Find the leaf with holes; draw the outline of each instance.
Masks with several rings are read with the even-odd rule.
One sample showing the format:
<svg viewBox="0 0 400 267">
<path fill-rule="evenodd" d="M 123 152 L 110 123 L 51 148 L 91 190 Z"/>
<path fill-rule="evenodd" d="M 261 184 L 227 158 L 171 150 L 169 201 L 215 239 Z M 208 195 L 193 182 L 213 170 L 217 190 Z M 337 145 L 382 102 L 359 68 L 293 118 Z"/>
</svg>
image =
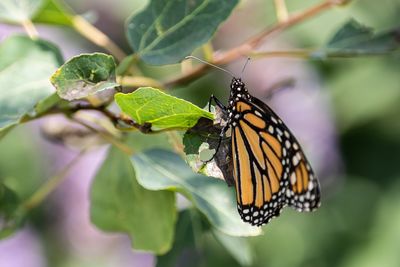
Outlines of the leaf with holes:
<svg viewBox="0 0 400 267">
<path fill-rule="evenodd" d="M 142 87 L 132 93 L 127 94 L 119 93 L 115 94 L 115 100 L 123 112 L 130 116 L 133 120 L 142 125 L 149 122 L 153 127 L 161 129 L 172 128 L 189 128 L 195 125 L 199 118 L 203 117 L 213 119 L 213 115 L 189 102 L 164 93 L 160 90 L 149 87 Z"/>
<path fill-rule="evenodd" d="M 28 112 L 32 112 L 36 103 L 51 95 L 55 91 L 48 79 L 62 62 L 62 58 L 58 49 L 53 45 L 45 41 L 41 40 L 34 41 L 27 37 L 23 36 L 14 36 L 5 40 L 0 46 L 0 137 L 3 136 L 2 131 L 7 131 L 13 127 L 12 125 L 18 123 L 22 116 Z"/>
<path fill-rule="evenodd" d="M 115 73 L 116 65 L 113 57 L 102 53 L 94 53 L 92 54 L 83 54 L 72 58 L 58 69 L 51 78 L 51 82 L 55 87 L 60 97 L 69 100 L 73 100 L 83 98 L 101 91 L 119 86 L 116 82 L 116 77 Z"/>
<path fill-rule="evenodd" d="M 137 154 L 132 157 L 132 162 L 135 168 L 137 180 L 144 187 L 150 190 L 172 190 L 180 192 L 188 198 L 208 219 L 211 224 L 220 231 L 233 236 L 252 236 L 261 234 L 261 228 L 251 226 L 243 222 L 240 218 L 236 208 L 236 200 L 233 189 L 226 186 L 225 182 L 218 179 L 208 177 L 193 173 L 189 166 L 177 155 L 169 151 L 154 149 L 141 154 Z"/>
<path fill-rule="evenodd" d="M 208 41 L 212 36 L 218 27 L 230 14 L 238 2 L 238 0 L 193 0 L 189 1 L 175 0 L 152 0 L 145 10 L 129 19 L 127 25 L 127 35 L 130 45 L 134 50 L 146 63 L 158 65 L 178 63 L 195 49 Z"/>
<path fill-rule="evenodd" d="M 112 148 L 109 152 L 107 157 L 97 174 L 93 183 L 91 191 L 91 220 L 98 227 L 106 231 L 126 232 L 134 240 L 133 244 L 133 248 L 147 251 L 151 251 L 157 254 L 162 254 L 166 252 L 171 248 L 174 235 L 175 222 L 176 218 L 175 199 L 173 192 L 163 191 L 149 191 L 138 184 L 130 159 L 116 148 Z"/>
</svg>

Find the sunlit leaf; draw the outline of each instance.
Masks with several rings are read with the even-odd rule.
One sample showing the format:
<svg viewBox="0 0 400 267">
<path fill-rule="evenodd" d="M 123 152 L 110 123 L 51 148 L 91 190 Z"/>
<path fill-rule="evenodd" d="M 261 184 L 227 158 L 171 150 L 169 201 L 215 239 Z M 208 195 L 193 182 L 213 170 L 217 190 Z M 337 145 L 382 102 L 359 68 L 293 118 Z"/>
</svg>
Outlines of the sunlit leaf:
<svg viewBox="0 0 400 267">
<path fill-rule="evenodd" d="M 194 0 L 190 1 L 172 0 L 152 0 L 146 9 L 130 18 L 127 24 L 127 34 L 129 42 L 134 50 L 146 63 L 159 65 L 177 63 L 192 52 L 196 48 L 205 43 L 210 39 L 218 27 L 230 14 L 238 2 L 237 0 L 227 0 L 223 1 L 215 0 Z"/>
<path fill-rule="evenodd" d="M 66 7 L 62 1 L 56 0 L 46 0 L 42 7 L 33 18 L 33 21 L 39 23 L 44 23 L 49 24 L 60 25 L 71 26 L 73 22 L 73 15 L 71 11 Z"/>
<path fill-rule="evenodd" d="M 246 236 L 259 235 L 262 229 L 248 225 L 241 220 L 236 208 L 236 199 L 232 188 L 228 188 L 224 181 L 196 174 L 188 166 L 179 156 L 169 151 L 155 149 L 139 154 L 135 155 L 132 159 L 136 172 L 138 181 L 141 185 L 150 190 L 176 190 L 186 196 L 207 218 L 211 224 L 219 230 L 229 235 L 238 236 Z"/>
<path fill-rule="evenodd" d="M 152 126 L 158 128 L 189 128 L 195 125 L 200 117 L 213 118 L 212 114 L 196 106 L 189 102 L 164 93 L 160 90 L 149 87 L 142 87 L 132 93 L 126 94 L 119 93 L 115 95 L 115 100 L 123 112 L 127 114 L 139 124 L 151 123 Z"/>
<path fill-rule="evenodd" d="M 14 23 L 20 23 L 24 21 L 29 20 L 35 15 L 44 3 L 44 0 L 0 0 L 0 21 L 4 21 Z"/>
<path fill-rule="evenodd" d="M 100 53 L 95 53 L 91 54 L 84 54 L 74 57 L 61 66 L 53 75 L 51 79 L 52 84 L 55 86 L 60 97 L 69 100 L 79 99 L 104 90 L 114 88 L 117 86 L 115 72 L 116 65 L 112 56 Z"/>
<path fill-rule="evenodd" d="M 129 234 L 132 240 L 133 248 L 147 251 L 151 251 L 157 254 L 162 254 L 166 252 L 171 248 L 173 240 L 176 216 L 174 192 L 164 191 L 150 191 L 144 188 L 137 183 L 134 170 L 130 161 L 129 157 L 124 154 L 115 148 L 112 148 L 96 176 L 92 186 L 91 195 L 91 219 L 94 224 L 101 229 L 107 231 L 123 232 Z"/>
<path fill-rule="evenodd" d="M 44 99 L 53 93 L 54 89 L 49 81 L 49 77 L 57 68 L 61 64 L 62 59 L 58 49 L 48 42 L 41 40 L 34 41 L 27 37 L 21 36 L 14 36 L 5 40 L 0 46 L 0 132 L 6 127 L 16 123 L 20 120 L 21 116 L 28 112 L 31 112 L 37 102 Z"/>
</svg>

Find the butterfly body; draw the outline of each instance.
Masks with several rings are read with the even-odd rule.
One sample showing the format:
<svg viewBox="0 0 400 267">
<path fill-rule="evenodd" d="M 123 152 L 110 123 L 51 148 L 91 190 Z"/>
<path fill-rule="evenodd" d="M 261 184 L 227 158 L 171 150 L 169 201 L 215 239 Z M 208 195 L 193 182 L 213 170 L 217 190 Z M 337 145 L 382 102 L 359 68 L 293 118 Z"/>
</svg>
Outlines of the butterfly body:
<svg viewBox="0 0 400 267">
<path fill-rule="evenodd" d="M 319 184 L 296 139 L 282 121 L 265 103 L 249 94 L 244 83 L 238 78 L 233 78 L 230 86 L 231 90 L 228 106 L 224 110 L 228 117 L 228 125 L 231 129 L 231 138 L 233 169 L 233 175 L 235 183 L 238 211 L 243 221 L 259 226 L 269 222 L 274 217 L 278 216 L 284 206 L 289 205 L 299 211 L 312 211 L 319 206 L 320 193 Z M 219 105 L 220 101 L 215 101 Z"/>
</svg>

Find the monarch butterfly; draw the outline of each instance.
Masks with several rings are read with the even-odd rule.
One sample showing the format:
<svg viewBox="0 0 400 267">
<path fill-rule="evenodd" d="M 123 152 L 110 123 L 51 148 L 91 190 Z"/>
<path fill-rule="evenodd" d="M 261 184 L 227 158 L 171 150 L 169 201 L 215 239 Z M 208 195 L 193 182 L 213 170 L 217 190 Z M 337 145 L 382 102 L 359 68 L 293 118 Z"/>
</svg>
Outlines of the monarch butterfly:
<svg viewBox="0 0 400 267">
<path fill-rule="evenodd" d="M 272 218 L 278 216 L 284 206 L 288 205 L 299 211 L 312 211 L 320 206 L 320 186 L 297 140 L 275 112 L 263 102 L 249 93 L 243 81 L 228 72 L 233 76 L 230 86 L 230 95 L 227 108 L 215 97 L 211 96 L 210 100 L 212 99 L 227 117 L 227 125 L 221 130 L 220 141 L 230 127 L 231 131 L 231 146 L 233 165 L 233 175 L 237 201 L 237 209 L 243 221 L 258 226 L 268 223 Z M 218 67 L 189 55 L 189 58 L 194 58 L 218 68 Z"/>
</svg>

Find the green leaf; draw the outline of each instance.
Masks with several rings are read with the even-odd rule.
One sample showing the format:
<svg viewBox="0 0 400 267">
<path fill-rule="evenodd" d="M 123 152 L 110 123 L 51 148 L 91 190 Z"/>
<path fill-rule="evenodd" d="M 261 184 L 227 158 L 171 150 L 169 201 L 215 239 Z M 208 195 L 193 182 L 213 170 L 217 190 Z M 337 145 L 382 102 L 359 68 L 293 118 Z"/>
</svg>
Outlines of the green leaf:
<svg viewBox="0 0 400 267">
<path fill-rule="evenodd" d="M 24 21 L 29 20 L 37 13 L 44 3 L 44 0 L 0 0 L 0 21 L 15 23 L 20 23 Z"/>
<path fill-rule="evenodd" d="M 341 28 L 333 36 L 326 46 L 331 51 L 347 52 L 351 51 L 354 53 L 362 54 L 375 53 L 383 53 L 393 51 L 400 47 L 400 38 L 399 28 L 375 34 L 372 28 L 367 27 L 354 20 L 350 20 Z"/>
<path fill-rule="evenodd" d="M 5 40 L 0 46 L 0 136 L 1 132 L 11 128 L 11 125 L 16 124 L 25 113 L 33 111 L 35 104 L 39 101 L 51 95 L 54 91 L 48 79 L 53 72 L 62 63 L 62 58 L 59 51 L 54 45 L 42 40 L 33 41 L 27 37 L 21 36 L 14 36 Z"/>
<path fill-rule="evenodd" d="M 254 227 L 245 223 L 241 220 L 236 208 L 236 199 L 232 188 L 228 188 L 224 182 L 217 179 L 195 174 L 179 156 L 173 153 L 163 150 L 155 149 L 139 154 L 135 155 L 132 159 L 136 171 L 138 182 L 144 187 L 150 190 L 175 190 L 180 192 L 184 195 L 207 217 L 211 224 L 219 230 L 229 235 L 238 236 L 251 236 L 261 234 L 261 228 Z"/>
<path fill-rule="evenodd" d="M 18 229 L 21 224 L 22 220 L 22 216 L 18 211 L 18 206 L 19 208 L 20 201 L 16 193 L 10 189 L 0 181 L 0 240 L 7 237 L 11 235 Z"/>
<path fill-rule="evenodd" d="M 194 0 L 190 1 L 174 0 L 152 0 L 146 9 L 130 18 L 127 24 L 127 35 L 130 45 L 135 51 L 146 63 L 158 65 L 177 63 L 192 52 L 196 48 L 207 42 L 212 36 L 218 27 L 230 14 L 238 2 L 237 0 Z"/>
<path fill-rule="evenodd" d="M 219 231 L 213 230 L 213 234 L 216 239 L 221 243 L 232 256 L 235 259 L 243 266 L 247 266 L 252 265 L 253 259 L 253 255 L 252 250 L 248 241 L 248 239 L 241 237 L 235 237 L 227 235 Z"/>
<path fill-rule="evenodd" d="M 176 234 L 174 243 L 172 248 L 167 254 L 157 257 L 157 263 L 156 267 L 164 267 L 187 266 L 192 266 L 190 267 L 200 266 L 201 260 L 201 254 L 196 248 L 195 226 L 194 223 L 195 222 L 201 223 L 201 218 L 197 213 L 190 209 L 186 209 L 179 213 L 179 218 L 176 227 Z M 196 232 L 196 234 L 200 234 L 203 232 Z"/>
<path fill-rule="evenodd" d="M 127 94 L 119 93 L 115 94 L 115 100 L 123 112 L 130 116 L 133 120 L 142 125 L 149 122 L 154 127 L 163 129 L 170 128 L 189 128 L 195 125 L 199 118 L 203 117 L 213 119 L 213 115 L 189 102 L 164 93 L 160 90 L 149 87 L 142 87 L 132 93 Z"/>
<path fill-rule="evenodd" d="M 72 26 L 73 22 L 73 18 L 74 14 L 65 5 L 62 1 L 54 0 L 46 0 L 43 6 L 37 13 L 33 18 L 33 21 L 39 23 L 44 23 L 48 24 L 57 25 Z"/>
<path fill-rule="evenodd" d="M 162 254 L 166 252 L 171 248 L 173 240 L 176 217 L 175 200 L 174 193 L 166 191 L 150 191 L 145 189 L 137 183 L 134 170 L 130 161 L 129 157 L 114 148 L 112 148 L 102 166 L 98 172 L 93 183 L 91 191 L 91 219 L 94 224 L 102 230 L 109 231 L 125 232 L 130 236 L 133 241 L 133 248 L 153 252 L 157 254 Z"/>
<path fill-rule="evenodd" d="M 61 98 L 68 100 L 73 100 L 83 98 L 95 93 L 108 89 L 111 89 L 119 86 L 116 82 L 116 77 L 115 73 L 116 65 L 113 57 L 112 56 L 100 53 L 94 53 L 92 54 L 84 54 L 74 57 L 61 66 L 51 77 L 51 82 L 56 88 L 57 92 Z"/>
</svg>

